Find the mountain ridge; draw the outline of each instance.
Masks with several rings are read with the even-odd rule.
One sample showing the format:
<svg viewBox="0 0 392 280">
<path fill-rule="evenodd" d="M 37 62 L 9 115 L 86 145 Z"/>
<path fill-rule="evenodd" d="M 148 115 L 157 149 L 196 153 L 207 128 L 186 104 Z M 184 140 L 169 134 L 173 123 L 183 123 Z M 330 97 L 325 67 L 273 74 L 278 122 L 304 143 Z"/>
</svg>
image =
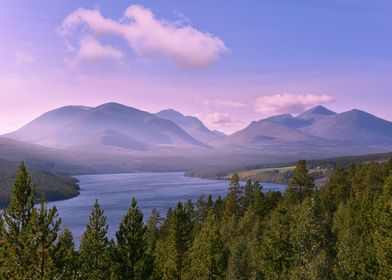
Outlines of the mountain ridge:
<svg viewBox="0 0 392 280">
<path fill-rule="evenodd" d="M 118 135 L 122 134 L 139 142 L 144 143 L 149 146 L 154 145 L 171 145 L 192 146 L 200 148 L 207 148 L 208 146 L 190 135 L 180 127 L 172 121 L 160 118 L 148 112 L 116 103 L 110 102 L 94 107 L 90 107 L 68 106 L 59 108 L 46 113 L 37 118 L 17 131 L 4 135 L 6 137 L 24 142 L 51 147 L 62 148 L 66 148 L 77 146 L 93 135 L 103 130 L 115 131 Z"/>
<path fill-rule="evenodd" d="M 311 108 L 296 116 L 289 114 L 278 115 L 251 122 L 247 127 L 229 135 L 223 135 L 208 128 L 198 118 L 185 115 L 173 109 L 168 109 L 152 113 L 118 103 L 110 102 L 95 107 L 79 106 L 64 106 L 45 113 L 16 131 L 2 136 L 26 143 L 58 149 L 106 154 L 112 152 L 139 155 L 185 155 L 190 156 L 241 154 L 253 154 L 286 156 L 327 156 L 385 152 L 392 150 L 392 122 L 382 119 L 363 111 L 355 109 L 341 113 L 334 112 L 322 106 Z"/>
</svg>

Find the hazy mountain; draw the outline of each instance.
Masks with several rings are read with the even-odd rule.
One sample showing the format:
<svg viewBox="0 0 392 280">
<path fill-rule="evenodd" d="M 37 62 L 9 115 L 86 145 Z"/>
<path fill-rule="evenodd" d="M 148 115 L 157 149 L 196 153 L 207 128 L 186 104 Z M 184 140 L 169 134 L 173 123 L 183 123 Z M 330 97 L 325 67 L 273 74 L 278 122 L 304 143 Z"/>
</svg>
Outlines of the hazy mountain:
<svg viewBox="0 0 392 280">
<path fill-rule="evenodd" d="M 316 136 L 328 139 L 333 139 L 352 142 L 350 143 L 367 143 L 373 145 L 384 144 L 388 144 L 392 145 L 392 123 L 360 110 L 353 110 L 339 114 L 336 114 L 314 121 L 312 125 L 302 129 L 305 133 Z"/>
<path fill-rule="evenodd" d="M 219 136 L 223 136 L 221 137 L 227 136 L 225 133 L 218 130 L 212 130 L 212 132 L 213 132 Z"/>
<path fill-rule="evenodd" d="M 191 116 L 185 116 L 181 113 L 172 109 L 166 109 L 168 110 L 163 110 L 155 114 L 157 116 L 163 119 L 171 120 L 179 126 L 189 134 L 195 138 L 203 142 L 207 143 L 215 139 L 221 138 L 223 134 L 219 133 L 209 130 L 198 118 Z"/>
<path fill-rule="evenodd" d="M 133 150 L 145 150 L 151 146 L 178 147 L 206 147 L 206 145 L 193 137 L 172 121 L 160 118 L 153 114 L 140 110 L 115 103 L 108 103 L 93 108 L 78 106 L 70 106 L 59 108 L 44 114 L 39 117 L 15 132 L 5 135 L 6 137 L 33 144 L 37 144 L 49 147 L 60 148 L 80 147 L 93 144 L 89 147 L 108 146 Z"/>
<path fill-rule="evenodd" d="M 305 119 L 307 120 L 325 118 L 323 117 L 330 116 L 338 114 L 324 107 L 319 105 L 304 112 L 297 116 L 297 119 Z"/>
<path fill-rule="evenodd" d="M 247 127 L 219 141 L 213 143 L 225 149 L 250 150 L 268 153 L 298 153 L 309 152 L 315 155 L 323 153 L 328 154 L 336 154 L 349 153 L 358 154 L 368 152 L 382 152 L 392 150 L 392 122 L 384 120 L 362 111 L 354 110 L 338 114 L 322 106 L 318 106 L 304 112 L 296 117 L 288 114 L 279 115 L 253 122 Z"/>
<path fill-rule="evenodd" d="M 267 120 L 262 120 L 259 122 L 267 121 L 285 126 L 290 128 L 295 129 L 307 126 L 311 124 L 313 120 L 308 119 L 296 118 L 289 114 L 281 114 L 283 115 L 272 116 L 266 119 Z"/>
<path fill-rule="evenodd" d="M 322 139 L 305 133 L 295 128 L 298 125 L 291 121 L 290 117 L 286 118 L 272 119 L 265 119 L 253 122 L 247 127 L 224 138 L 224 139 L 213 142 L 218 148 L 225 150 L 235 151 L 238 153 L 244 152 L 249 153 L 269 154 L 300 153 L 305 147 L 309 147 L 313 145 L 313 143 L 321 143 Z"/>
<path fill-rule="evenodd" d="M 253 122 L 243 129 L 227 136 L 221 136 L 205 127 L 201 121 L 194 117 L 188 117 L 173 110 L 165 110 L 155 114 L 114 103 L 108 103 L 97 107 L 67 106 L 45 113 L 17 131 L 0 138 L 0 157 L 16 162 L 24 160 L 39 168 L 57 173 L 75 174 L 109 172 L 124 172 L 144 170 L 153 171 L 186 170 L 202 166 L 225 166 L 236 165 L 240 162 L 246 163 L 252 161 L 263 162 L 295 160 L 299 158 L 316 158 L 392 151 L 392 123 L 359 110 L 355 110 L 337 114 L 320 105 L 295 117 L 288 114 L 279 115 Z"/>
<path fill-rule="evenodd" d="M 121 148 L 133 150 L 138 151 L 147 151 L 149 146 L 117 131 L 111 130 L 103 130 L 95 133 L 88 138 L 76 146 L 81 147 L 93 147 L 98 148 L 102 147 L 113 148 Z"/>
</svg>

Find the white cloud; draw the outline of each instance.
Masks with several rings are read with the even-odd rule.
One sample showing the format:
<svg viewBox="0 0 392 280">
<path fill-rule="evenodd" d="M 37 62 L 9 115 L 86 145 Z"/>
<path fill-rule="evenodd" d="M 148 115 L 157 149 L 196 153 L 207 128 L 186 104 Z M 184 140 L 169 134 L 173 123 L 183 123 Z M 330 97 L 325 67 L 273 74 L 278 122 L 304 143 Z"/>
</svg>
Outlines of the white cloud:
<svg viewBox="0 0 392 280">
<path fill-rule="evenodd" d="M 202 103 L 207 106 L 210 105 L 212 105 L 219 108 L 241 108 L 246 106 L 246 104 L 241 102 L 230 100 L 220 100 L 217 99 L 213 100 L 207 100 Z"/>
<path fill-rule="evenodd" d="M 15 64 L 17 65 L 26 64 L 30 64 L 35 63 L 36 59 L 33 54 L 29 51 L 23 50 L 15 50 L 14 52 Z"/>
<path fill-rule="evenodd" d="M 293 114 L 300 113 L 315 106 L 323 104 L 327 104 L 333 102 L 334 98 L 332 96 L 324 95 L 315 95 L 309 94 L 305 95 L 301 94 L 284 93 L 282 94 L 278 94 L 260 97 L 256 99 L 255 106 L 256 111 L 266 115 L 275 114 L 291 113 Z"/>
<path fill-rule="evenodd" d="M 104 59 L 112 59 L 116 60 L 120 62 L 124 55 L 121 51 L 109 45 L 104 45 L 102 44 L 92 36 L 88 36 L 81 39 L 80 43 L 80 47 L 76 57 L 77 60 L 90 60 L 92 61 Z"/>
<path fill-rule="evenodd" d="M 214 129 L 224 129 L 231 126 L 236 125 L 237 125 L 242 122 L 238 120 L 229 115 L 230 114 L 224 113 L 214 112 L 202 117 L 203 122 L 205 122 L 207 126 L 208 126 Z"/>
<path fill-rule="evenodd" d="M 137 5 L 131 5 L 126 10 L 122 19 L 117 21 L 103 17 L 98 10 L 79 9 L 67 16 L 58 30 L 59 34 L 69 42 L 68 49 L 73 50 L 77 48 L 71 42 L 78 30 L 81 30 L 81 36 L 91 35 L 97 38 L 102 35 L 114 35 L 126 40 L 130 48 L 134 50 L 139 56 L 146 57 L 162 57 L 171 60 L 182 66 L 193 68 L 205 67 L 218 60 L 222 54 L 229 51 L 221 39 L 209 33 L 205 33 L 201 32 L 189 25 L 184 25 L 177 22 L 171 22 L 160 19 L 156 19 L 152 11 L 141 6 Z"/>
</svg>

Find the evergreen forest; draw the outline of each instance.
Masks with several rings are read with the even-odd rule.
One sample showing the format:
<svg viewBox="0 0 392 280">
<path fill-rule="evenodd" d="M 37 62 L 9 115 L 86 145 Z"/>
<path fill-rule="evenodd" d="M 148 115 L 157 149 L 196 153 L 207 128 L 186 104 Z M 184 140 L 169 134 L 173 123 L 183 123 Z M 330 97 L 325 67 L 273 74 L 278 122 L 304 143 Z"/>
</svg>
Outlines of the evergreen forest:
<svg viewBox="0 0 392 280">
<path fill-rule="evenodd" d="M 39 204 L 35 204 L 35 189 L 25 165 L 21 164 L 12 189 L 12 195 L 9 205 L 0 213 L 0 279 L 125 279 L 129 280 L 154 279 L 172 280 L 193 279 L 209 280 L 216 279 L 242 280 L 255 279 L 392 279 L 392 161 L 352 165 L 334 170 L 325 186 L 318 188 L 309 174 L 306 161 L 299 160 L 285 192 L 263 192 L 263 186 L 256 181 L 240 182 L 238 175 L 233 174 L 226 197 L 201 196 L 197 201 L 180 202 L 164 214 L 153 210 L 148 219 L 144 218 L 135 198 L 130 198 L 130 205 L 121 222 L 113 239 L 107 237 L 108 225 L 106 216 L 98 201 L 95 201 L 78 249 L 74 243 L 72 232 L 62 225 L 61 215 L 56 208 L 48 208 L 43 194 Z"/>
</svg>

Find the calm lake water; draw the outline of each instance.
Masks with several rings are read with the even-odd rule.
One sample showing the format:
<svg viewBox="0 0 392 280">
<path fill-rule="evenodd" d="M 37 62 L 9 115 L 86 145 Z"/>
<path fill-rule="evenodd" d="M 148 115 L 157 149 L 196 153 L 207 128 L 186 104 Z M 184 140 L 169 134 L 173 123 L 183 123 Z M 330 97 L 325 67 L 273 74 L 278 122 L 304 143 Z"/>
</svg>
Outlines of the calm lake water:
<svg viewBox="0 0 392 280">
<path fill-rule="evenodd" d="M 195 178 L 184 177 L 182 173 L 131 173 L 129 174 L 90 175 L 76 176 L 80 183 L 81 192 L 79 196 L 71 199 L 49 203 L 49 207 L 56 205 L 64 224 L 73 232 L 75 243 L 78 245 L 86 224 L 94 202 L 96 198 L 105 212 L 109 226 L 109 237 L 113 237 L 117 229 L 121 219 L 126 212 L 133 196 L 137 199 L 139 208 L 143 211 L 146 220 L 154 207 L 157 208 L 163 217 L 169 207 L 175 207 L 179 200 L 184 201 L 191 199 L 194 201 L 202 195 L 206 195 L 210 194 L 215 198 L 219 195 L 226 195 L 229 182 L 221 180 L 210 180 Z M 264 183 L 263 186 L 265 191 L 274 190 L 282 190 L 286 187 L 282 185 Z"/>
</svg>

